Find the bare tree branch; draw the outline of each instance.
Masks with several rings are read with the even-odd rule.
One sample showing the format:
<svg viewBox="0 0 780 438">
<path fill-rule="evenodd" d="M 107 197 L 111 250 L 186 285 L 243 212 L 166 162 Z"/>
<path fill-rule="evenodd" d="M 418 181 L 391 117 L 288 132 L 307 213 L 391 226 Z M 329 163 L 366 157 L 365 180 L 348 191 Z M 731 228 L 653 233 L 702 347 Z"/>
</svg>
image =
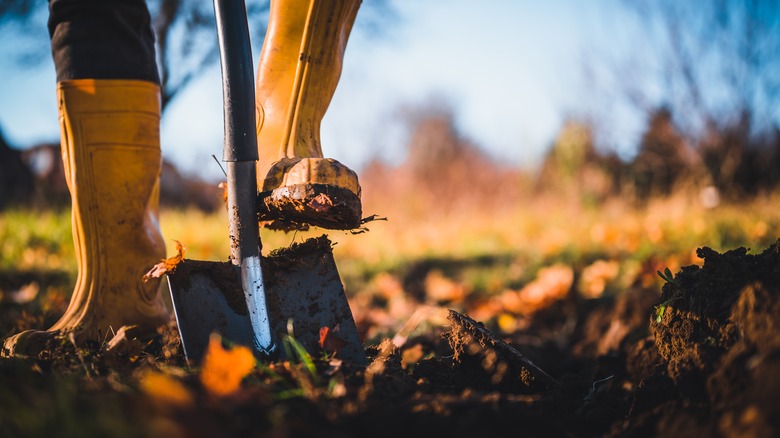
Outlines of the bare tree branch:
<svg viewBox="0 0 780 438">
<path fill-rule="evenodd" d="M 162 91 L 162 106 L 163 112 L 174 99 L 207 69 L 218 61 L 218 49 L 215 20 L 212 3 L 207 0 L 149 0 L 148 5 L 152 18 L 152 26 L 156 36 L 158 65 Z M 45 13 L 47 2 L 43 0 L 0 0 L 0 28 L 11 28 L 14 33 L 28 31 L 25 23 L 34 18 L 43 20 L 41 14 Z M 359 25 L 377 35 L 398 18 L 387 0 L 373 0 L 363 5 L 363 17 Z M 247 12 L 252 32 L 253 52 L 259 52 L 267 25 L 270 0 L 247 0 Z M 48 46 L 37 44 L 22 51 L 16 61 L 30 67 L 37 65 L 48 56 Z"/>
</svg>

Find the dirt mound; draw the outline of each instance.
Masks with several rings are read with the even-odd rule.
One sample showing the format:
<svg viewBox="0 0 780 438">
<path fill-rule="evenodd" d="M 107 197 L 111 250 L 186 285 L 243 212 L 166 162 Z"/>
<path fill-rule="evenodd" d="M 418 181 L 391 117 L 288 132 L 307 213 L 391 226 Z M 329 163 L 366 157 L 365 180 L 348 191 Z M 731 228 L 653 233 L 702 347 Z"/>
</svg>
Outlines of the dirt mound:
<svg viewBox="0 0 780 438">
<path fill-rule="evenodd" d="M 704 261 L 703 267 L 693 266 L 685 267 L 665 285 L 651 320 L 650 327 L 666 374 L 683 397 L 701 405 L 711 415 L 718 414 L 720 432 L 751 435 L 780 430 L 780 405 L 776 402 L 780 391 L 780 241 L 758 255 L 749 255 L 744 247 L 720 254 L 706 247 L 696 252 Z"/>
<path fill-rule="evenodd" d="M 460 386 L 500 390 L 504 392 L 536 393 L 559 386 L 559 383 L 513 347 L 495 336 L 482 325 L 465 315 L 450 310 L 448 319 L 452 327 L 451 331 L 446 335 L 452 349 L 457 379 L 463 381 Z"/>
</svg>

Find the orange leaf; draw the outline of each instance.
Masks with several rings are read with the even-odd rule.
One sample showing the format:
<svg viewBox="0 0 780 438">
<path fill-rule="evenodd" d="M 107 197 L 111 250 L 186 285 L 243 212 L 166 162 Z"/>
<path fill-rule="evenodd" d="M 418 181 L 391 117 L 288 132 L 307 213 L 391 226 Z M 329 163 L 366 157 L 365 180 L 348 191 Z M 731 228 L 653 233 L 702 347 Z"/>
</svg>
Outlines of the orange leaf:
<svg viewBox="0 0 780 438">
<path fill-rule="evenodd" d="M 185 249 L 178 240 L 173 240 L 176 245 L 177 254 L 170 258 L 163 260 L 159 263 L 153 266 L 141 279 L 146 282 L 153 278 L 159 278 L 164 274 L 173 270 L 184 258 Z"/>
<path fill-rule="evenodd" d="M 340 330 L 338 324 L 332 331 L 328 326 L 321 327 L 319 335 L 319 346 L 328 353 L 335 354 L 339 354 L 343 348 L 347 345 L 347 342 L 335 334 Z"/>
<path fill-rule="evenodd" d="M 194 399 L 190 390 L 181 382 L 166 374 L 155 372 L 150 372 L 142 377 L 140 381 L 140 388 L 153 400 L 161 405 L 166 406 L 189 407 L 193 405 Z"/>
<path fill-rule="evenodd" d="M 212 333 L 205 355 L 200 375 L 201 383 L 208 392 L 216 396 L 224 396 L 232 393 L 239 389 L 241 381 L 255 368 L 255 359 L 250 349 L 243 346 L 237 346 L 227 351 L 222 345 L 221 336 Z"/>
<path fill-rule="evenodd" d="M 221 182 L 218 184 L 218 188 L 222 189 L 222 193 L 223 201 L 226 205 L 227 204 L 228 196 L 228 187 L 227 182 Z"/>
</svg>

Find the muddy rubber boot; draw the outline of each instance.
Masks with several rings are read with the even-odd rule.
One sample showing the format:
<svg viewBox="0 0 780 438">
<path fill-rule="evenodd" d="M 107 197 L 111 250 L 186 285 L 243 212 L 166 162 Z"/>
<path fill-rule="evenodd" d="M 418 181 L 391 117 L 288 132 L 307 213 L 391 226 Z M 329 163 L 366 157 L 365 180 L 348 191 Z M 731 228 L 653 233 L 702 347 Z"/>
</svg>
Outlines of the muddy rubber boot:
<svg viewBox="0 0 780 438">
<path fill-rule="evenodd" d="M 256 98 L 259 159 L 258 166 L 258 185 L 260 193 L 260 220 L 276 220 L 280 223 L 309 224 L 331 229 L 351 229 L 359 226 L 361 217 L 360 187 L 356 173 L 337 161 L 323 157 L 320 138 L 320 124 L 333 95 L 340 76 L 345 47 L 360 4 L 360 0 L 272 0 L 268 28 L 258 67 Z"/>
<path fill-rule="evenodd" d="M 26 331 L 4 340 L 3 356 L 35 357 L 56 334 L 74 334 L 77 344 L 92 340 L 100 342 L 111 338 L 111 331 L 126 325 L 136 325 L 138 335 L 153 333 L 156 328 L 169 320 L 169 313 L 159 292 L 159 281 L 142 282 L 142 276 L 151 266 L 165 257 L 165 248 L 158 223 L 159 176 L 162 168 L 159 140 L 160 102 L 158 86 L 150 82 L 134 80 L 102 80 L 81 79 L 58 83 L 57 92 L 60 117 L 62 154 L 67 181 L 72 200 L 72 229 L 78 268 L 78 279 L 68 307 L 62 318 L 47 331 Z"/>
</svg>

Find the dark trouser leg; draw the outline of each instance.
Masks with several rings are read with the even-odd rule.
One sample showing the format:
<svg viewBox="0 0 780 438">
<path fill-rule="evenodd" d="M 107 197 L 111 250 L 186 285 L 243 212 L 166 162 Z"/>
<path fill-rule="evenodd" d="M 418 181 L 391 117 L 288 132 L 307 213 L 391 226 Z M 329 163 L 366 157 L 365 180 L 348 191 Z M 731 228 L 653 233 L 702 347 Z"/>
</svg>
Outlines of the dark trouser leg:
<svg viewBox="0 0 780 438">
<path fill-rule="evenodd" d="M 49 4 L 50 14 L 48 25 L 51 38 L 52 54 L 55 64 L 58 82 L 76 79 L 135 79 L 159 84 L 154 42 L 150 16 L 144 0 L 51 0 Z"/>
</svg>

